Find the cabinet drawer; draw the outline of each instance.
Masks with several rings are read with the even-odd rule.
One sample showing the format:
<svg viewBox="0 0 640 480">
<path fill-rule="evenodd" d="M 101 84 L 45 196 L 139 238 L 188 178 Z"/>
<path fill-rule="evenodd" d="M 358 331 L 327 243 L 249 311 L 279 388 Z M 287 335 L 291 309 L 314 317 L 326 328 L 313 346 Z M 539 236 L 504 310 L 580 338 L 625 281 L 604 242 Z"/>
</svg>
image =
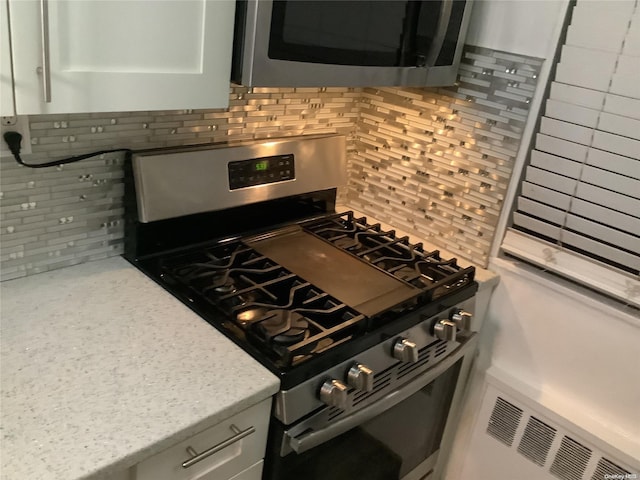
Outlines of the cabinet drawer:
<svg viewBox="0 0 640 480">
<path fill-rule="evenodd" d="M 140 463 L 135 468 L 135 480 L 227 480 L 254 466 L 264 457 L 271 402 L 270 398 L 258 404 Z M 252 475 L 246 479 L 254 479 Z"/>
<path fill-rule="evenodd" d="M 262 460 L 235 476 L 231 480 L 260 480 L 261 478 L 263 466 L 263 462 Z"/>
</svg>

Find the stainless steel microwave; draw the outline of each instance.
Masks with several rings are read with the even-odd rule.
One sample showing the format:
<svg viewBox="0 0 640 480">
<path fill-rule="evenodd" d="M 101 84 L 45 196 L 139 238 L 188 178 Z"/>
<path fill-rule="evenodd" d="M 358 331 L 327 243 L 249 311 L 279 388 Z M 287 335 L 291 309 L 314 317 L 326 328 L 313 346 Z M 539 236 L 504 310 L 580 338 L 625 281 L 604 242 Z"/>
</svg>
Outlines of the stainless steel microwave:
<svg viewBox="0 0 640 480">
<path fill-rule="evenodd" d="M 354 0 L 237 0 L 232 81 L 247 86 L 427 86 L 451 85 L 455 82 L 470 14 L 472 0 Z"/>
</svg>

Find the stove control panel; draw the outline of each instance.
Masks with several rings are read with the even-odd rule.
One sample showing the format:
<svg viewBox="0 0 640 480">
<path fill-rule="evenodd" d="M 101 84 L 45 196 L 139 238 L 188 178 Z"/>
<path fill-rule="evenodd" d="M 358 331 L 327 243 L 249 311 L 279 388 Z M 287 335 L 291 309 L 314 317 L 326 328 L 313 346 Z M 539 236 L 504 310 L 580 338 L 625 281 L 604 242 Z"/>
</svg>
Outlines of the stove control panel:
<svg viewBox="0 0 640 480">
<path fill-rule="evenodd" d="M 291 180 L 295 179 L 295 159 L 293 154 L 280 155 L 237 161 L 228 162 L 228 172 L 229 186 L 230 190 L 234 190 L 247 187 Z"/>
<path fill-rule="evenodd" d="M 345 410 L 348 405 L 348 391 L 349 387 L 365 392 L 369 392 L 373 390 L 373 381 L 374 375 L 373 371 L 365 365 L 356 362 L 350 368 L 347 373 L 346 380 L 346 384 L 339 380 L 333 379 L 328 379 L 323 382 L 320 389 L 319 397 L 322 402 L 329 406 Z"/>
<path fill-rule="evenodd" d="M 412 313 L 413 326 L 388 336 L 383 341 L 363 350 L 289 389 L 277 392 L 274 402 L 274 416 L 284 424 L 290 426 L 297 435 L 303 433 L 308 425 L 305 421 L 295 423 L 305 417 L 320 422 L 315 427 L 325 423 L 338 422 L 378 401 L 387 394 L 450 358 L 454 354 L 459 355 L 476 347 L 475 331 L 465 332 L 463 328 L 471 315 L 465 313 L 474 311 L 475 297 L 471 297 L 435 314 L 420 312 Z M 323 406 L 335 407 L 331 411 Z M 442 333 L 435 333 L 442 328 Z M 437 324 L 443 324 L 436 329 Z"/>
</svg>

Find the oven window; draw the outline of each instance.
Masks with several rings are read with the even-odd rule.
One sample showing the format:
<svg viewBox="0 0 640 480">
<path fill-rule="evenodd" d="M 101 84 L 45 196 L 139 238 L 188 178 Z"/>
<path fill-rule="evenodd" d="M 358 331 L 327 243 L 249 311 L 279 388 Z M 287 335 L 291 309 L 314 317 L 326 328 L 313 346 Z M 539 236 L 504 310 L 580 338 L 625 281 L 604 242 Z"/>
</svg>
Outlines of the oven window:
<svg viewBox="0 0 640 480">
<path fill-rule="evenodd" d="M 379 480 L 390 480 L 401 479 L 438 451 L 448 415 L 462 359 L 434 381 L 403 401 L 371 420 L 321 445 L 299 455 L 291 453 L 273 463 L 269 478 L 275 480 L 351 480 L 356 479 Z"/>
<path fill-rule="evenodd" d="M 273 1 L 269 48 L 269 58 L 282 60 L 329 64 L 373 66 L 410 66 L 423 65 L 435 32 L 442 2 L 438 0 L 430 1 L 361 1 Z"/>
</svg>

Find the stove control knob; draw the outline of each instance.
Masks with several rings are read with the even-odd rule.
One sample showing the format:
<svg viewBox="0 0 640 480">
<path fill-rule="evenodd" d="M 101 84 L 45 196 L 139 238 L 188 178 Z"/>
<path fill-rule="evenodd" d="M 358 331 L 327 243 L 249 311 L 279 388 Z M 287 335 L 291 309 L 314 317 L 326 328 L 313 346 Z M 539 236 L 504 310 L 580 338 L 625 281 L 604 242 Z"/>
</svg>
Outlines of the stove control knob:
<svg viewBox="0 0 640 480">
<path fill-rule="evenodd" d="M 347 393 L 348 387 L 338 380 L 327 380 L 322 384 L 320 391 L 320 400 L 327 405 L 332 407 L 336 407 L 343 410 L 347 408 Z"/>
<path fill-rule="evenodd" d="M 350 387 L 363 391 L 369 392 L 373 390 L 373 383 L 374 375 L 373 370 L 363 364 L 355 363 L 349 370 L 347 374 L 347 382 Z"/>
<path fill-rule="evenodd" d="M 457 309 L 452 311 L 450 315 L 450 320 L 452 320 L 459 329 L 465 331 L 471 331 L 472 316 L 473 317 L 472 313 L 467 312 L 461 309 Z"/>
<path fill-rule="evenodd" d="M 438 338 L 442 340 L 449 341 L 456 341 L 456 323 L 446 320 L 442 320 L 434 325 L 434 335 Z"/>
<path fill-rule="evenodd" d="M 418 360 L 418 349 L 417 345 L 413 342 L 407 339 L 400 339 L 394 344 L 393 351 L 393 357 L 402 362 L 407 363 L 416 363 Z"/>
</svg>

